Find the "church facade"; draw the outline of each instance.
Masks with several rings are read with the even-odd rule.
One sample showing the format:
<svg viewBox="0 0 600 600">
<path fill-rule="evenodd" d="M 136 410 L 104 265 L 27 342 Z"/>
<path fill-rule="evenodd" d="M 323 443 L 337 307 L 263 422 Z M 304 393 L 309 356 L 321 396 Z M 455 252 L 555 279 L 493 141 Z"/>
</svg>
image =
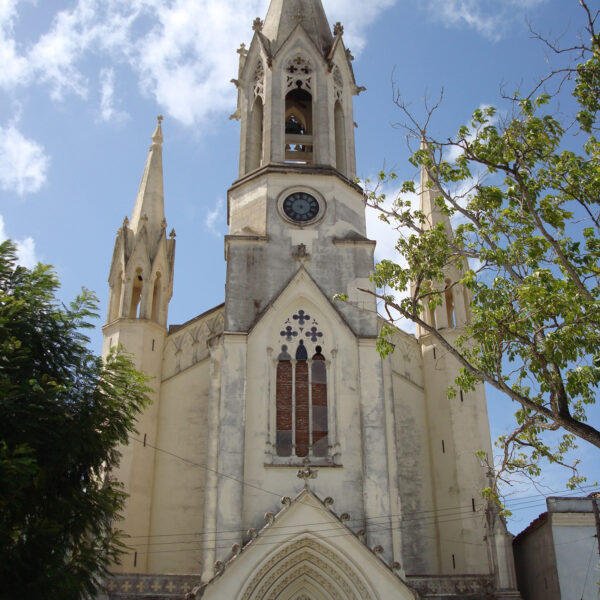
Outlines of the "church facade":
<svg viewBox="0 0 600 600">
<path fill-rule="evenodd" d="M 120 344 L 136 357 L 136 366 L 151 377 L 153 404 L 142 414 L 117 474 L 130 496 L 120 526 L 129 536 L 130 549 L 108 583 L 109 598 L 175 598 L 299 600 L 449 598 L 517 598 L 510 534 L 501 520 L 485 509 L 481 494 L 489 478 L 476 452 L 492 453 L 484 388 L 447 399 L 446 390 L 459 368 L 424 331 L 414 336 L 398 330 L 394 338 L 395 351 L 384 361 L 375 347 L 381 324 L 369 277 L 373 269 L 375 242 L 366 237 L 364 192 L 355 182 L 353 97 L 360 93 L 339 22 L 331 30 L 320 0 L 272 0 L 265 20 L 256 19 L 251 47 L 240 47 L 237 118 L 241 124 L 239 176 L 228 192 L 228 235 L 224 238 L 227 267 L 225 302 L 183 324 L 166 326 L 173 285 L 176 235 L 167 233 L 162 174 L 162 124 L 156 128 L 133 213 L 118 232 L 109 278 L 110 294 L 103 353 Z M 468 291 L 455 285 L 430 319 L 454 341 L 469 318 Z M 435 209 L 434 192 L 422 184 L 421 206 L 432 222 L 445 218 Z"/>
</svg>

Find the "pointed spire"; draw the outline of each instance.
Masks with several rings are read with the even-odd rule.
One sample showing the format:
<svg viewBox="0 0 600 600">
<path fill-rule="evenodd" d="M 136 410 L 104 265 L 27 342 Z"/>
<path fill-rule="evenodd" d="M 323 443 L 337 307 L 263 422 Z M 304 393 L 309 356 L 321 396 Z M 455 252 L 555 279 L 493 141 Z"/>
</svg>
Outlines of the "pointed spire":
<svg viewBox="0 0 600 600">
<path fill-rule="evenodd" d="M 157 126 L 152 136 L 152 142 L 130 223 L 130 228 L 137 234 L 145 224 L 149 234 L 160 232 L 165 218 L 164 211 L 164 199 L 162 153 L 163 136 L 162 131 L 162 123 L 163 117 L 159 115 Z"/>
<path fill-rule="evenodd" d="M 448 215 L 443 214 L 436 201 L 442 193 L 440 188 L 431 178 L 425 164 L 421 164 L 420 191 L 420 210 L 425 214 L 429 228 L 433 228 L 440 223 L 444 223 L 446 231 L 451 237 L 452 229 Z M 431 155 L 431 150 L 425 139 L 421 140 L 420 150 L 427 150 Z"/>
<path fill-rule="evenodd" d="M 301 24 L 315 43 L 323 52 L 327 52 L 333 42 L 333 37 L 321 0 L 272 0 L 261 30 L 262 34 L 272 41 L 272 51 L 274 55 L 295 28 Z"/>
</svg>

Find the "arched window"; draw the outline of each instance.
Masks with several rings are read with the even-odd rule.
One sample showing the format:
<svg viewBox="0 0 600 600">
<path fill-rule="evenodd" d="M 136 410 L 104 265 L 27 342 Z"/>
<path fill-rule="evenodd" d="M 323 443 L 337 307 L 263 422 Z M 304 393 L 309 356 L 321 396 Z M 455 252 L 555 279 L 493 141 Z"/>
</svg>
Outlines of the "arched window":
<svg viewBox="0 0 600 600">
<path fill-rule="evenodd" d="M 335 128 L 336 158 L 336 169 L 345 175 L 347 173 L 346 154 L 345 120 L 343 110 L 340 102 L 336 101 L 334 110 Z"/>
<path fill-rule="evenodd" d="M 436 310 L 432 307 L 430 305 L 431 292 L 432 290 L 430 283 L 425 283 L 423 286 L 423 297 L 422 301 L 424 306 L 425 311 L 424 320 L 430 327 L 437 328 L 436 315 Z"/>
<path fill-rule="evenodd" d="M 123 274 L 121 271 L 114 283 L 112 290 L 110 313 L 109 318 L 109 322 L 114 320 L 120 317 L 120 310 L 122 293 L 123 281 Z"/>
<path fill-rule="evenodd" d="M 445 292 L 445 300 L 447 316 L 448 326 L 449 328 L 453 328 L 455 325 L 455 309 L 454 304 L 453 289 L 450 280 L 446 278 L 445 285 L 446 283 Z"/>
<path fill-rule="evenodd" d="M 295 436 L 296 456 L 301 457 L 305 457 L 309 455 L 310 441 L 310 409 L 309 386 L 309 371 L 307 359 L 308 357 L 306 348 L 303 341 L 300 339 L 296 354 L 295 377 L 294 382 L 295 386 Z"/>
<path fill-rule="evenodd" d="M 317 457 L 324 457 L 328 455 L 328 414 L 327 391 L 327 372 L 325 358 L 322 353 L 322 348 L 317 345 L 316 352 L 312 357 L 311 376 L 312 433 L 312 439 L 313 455 Z"/>
<path fill-rule="evenodd" d="M 281 353 L 278 358 L 277 369 L 276 392 L 276 413 L 277 411 L 276 424 L 277 431 L 276 438 L 276 451 L 278 456 L 287 457 L 292 456 L 292 443 L 293 429 L 292 425 L 293 417 L 293 377 L 292 357 L 287 353 L 288 347 L 284 345 Z"/>
<path fill-rule="evenodd" d="M 288 351 L 288 347 L 284 345 L 277 359 L 276 378 L 276 452 L 279 457 L 327 457 L 329 453 L 329 445 L 327 371 L 327 363 L 320 346 L 316 346 L 316 352 L 309 361 L 308 352 L 303 340 L 299 340 L 294 360 Z"/>
<path fill-rule="evenodd" d="M 140 316 L 139 312 L 140 310 L 141 300 L 143 285 L 142 268 L 137 268 L 134 278 L 129 316 L 129 318 L 135 319 Z"/>
<path fill-rule="evenodd" d="M 263 156 L 263 102 L 261 97 L 257 96 L 254 102 L 250 115 L 247 134 L 246 167 L 246 173 L 261 167 Z"/>
<path fill-rule="evenodd" d="M 161 274 L 157 273 L 155 278 L 155 282 L 154 286 L 152 304 L 152 320 L 158 323 L 160 315 L 159 313 L 161 302 Z"/>
<path fill-rule="evenodd" d="M 313 133 L 312 129 L 313 125 L 312 112 L 312 94 L 298 86 L 286 95 L 285 128 L 285 158 L 286 162 L 304 163 L 309 163 L 313 162 Z"/>
</svg>

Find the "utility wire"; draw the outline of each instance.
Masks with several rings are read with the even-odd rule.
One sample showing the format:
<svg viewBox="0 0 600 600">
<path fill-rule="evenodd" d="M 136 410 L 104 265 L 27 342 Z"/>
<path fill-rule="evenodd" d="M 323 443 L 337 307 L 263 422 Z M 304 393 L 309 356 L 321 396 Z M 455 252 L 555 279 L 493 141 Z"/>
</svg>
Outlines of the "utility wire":
<svg viewBox="0 0 600 600">
<path fill-rule="evenodd" d="M 592 559 L 594 553 L 595 545 L 596 544 L 592 543 L 591 553 L 590 554 L 586 576 L 580 600 L 584 600 L 585 591 L 587 587 L 588 577 L 589 579 L 589 574 L 591 569 Z"/>
<path fill-rule="evenodd" d="M 247 531 L 245 530 L 229 530 L 206 532 L 193 532 L 182 534 L 167 534 L 152 536 L 131 536 L 131 539 L 144 539 L 158 537 L 162 538 L 181 537 L 186 537 L 205 538 L 200 540 L 158 541 L 136 541 L 132 546 L 156 546 L 165 545 L 188 544 L 204 541 L 207 541 L 206 536 L 221 536 L 221 539 L 227 539 L 234 541 L 238 539 L 238 534 Z M 454 518 L 445 518 L 429 521 L 424 521 L 418 518 L 411 519 L 393 518 L 390 519 L 392 526 L 387 528 L 385 523 L 378 523 L 372 524 L 383 527 L 382 531 L 389 529 L 397 529 L 410 526 L 412 521 L 418 521 L 419 528 L 428 527 L 446 524 L 473 518 L 476 519 L 483 517 L 482 513 L 471 513 Z M 355 518 L 344 522 L 347 527 L 356 527 L 362 525 L 365 519 Z M 304 527 L 317 527 L 321 525 L 328 525 L 328 522 L 322 521 L 320 522 L 304 523 Z M 283 530 L 298 527 L 295 525 L 274 525 L 270 530 L 278 529 Z M 233 537 L 227 537 L 223 538 L 224 534 L 234 534 Z M 288 535 L 285 531 L 273 535 Z M 329 531 L 326 529 L 317 529 L 318 532 Z M 358 525 L 350 525 L 351 522 L 356 522 Z"/>
<path fill-rule="evenodd" d="M 402 518 L 404 522 L 415 520 L 432 519 L 436 519 L 436 514 L 424 517 L 420 515 L 427 515 L 430 513 L 438 513 L 439 517 L 442 518 L 464 514 L 465 516 L 473 512 L 471 506 L 467 505 L 461 506 L 410 512 L 403 515 L 383 515 L 375 517 L 350 519 L 352 521 L 359 521 L 360 523 L 377 519 L 387 519 Z M 274 492 L 211 468 L 201 463 L 196 462 L 154 445 L 133 437 L 131 439 L 143 445 L 182 461 L 193 466 L 207 470 L 216 473 L 250 488 L 281 498 L 283 494 Z M 511 501 L 511 506 L 515 506 L 518 504 L 531 504 L 533 501 L 533 506 L 522 506 L 519 508 L 532 508 L 540 503 L 532 500 L 528 502 L 525 500 L 544 497 L 544 494 L 534 494 L 536 495 L 527 496 Z M 183 533 L 181 534 L 165 534 L 150 536 L 130 536 L 134 538 L 161 537 L 184 535 L 206 535 L 209 533 Z M 212 532 L 213 534 L 234 533 L 244 532 L 245 530 L 225 530 L 217 532 Z M 467 518 L 477 518 L 481 516 L 481 513 L 475 513 L 473 517 Z M 460 519 L 453 519 L 450 521 L 437 521 L 440 522 L 451 522 L 457 520 L 462 520 L 462 516 Z M 460 512 L 448 513 L 444 511 L 455 511 L 456 509 Z M 407 515 L 415 515 L 411 518 L 407 518 Z M 592 488 L 596 486 L 584 486 L 587 488 Z M 371 524 L 377 527 L 377 522 Z M 312 525 L 317 525 L 321 523 L 316 523 Z"/>
</svg>

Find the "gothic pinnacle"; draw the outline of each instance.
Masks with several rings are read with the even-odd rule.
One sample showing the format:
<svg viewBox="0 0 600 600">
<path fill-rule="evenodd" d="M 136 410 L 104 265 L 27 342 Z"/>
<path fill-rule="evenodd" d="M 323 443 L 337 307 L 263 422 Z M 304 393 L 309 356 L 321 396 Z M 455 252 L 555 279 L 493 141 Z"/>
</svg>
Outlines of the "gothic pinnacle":
<svg viewBox="0 0 600 600">
<path fill-rule="evenodd" d="M 163 117 L 158 115 L 156 128 L 152 136 L 152 141 L 134 208 L 131 219 L 130 227 L 136 234 L 145 224 L 148 232 L 153 234 L 159 232 L 164 218 L 164 198 L 163 183 L 162 150 L 163 137 L 162 126 Z"/>
<path fill-rule="evenodd" d="M 156 128 L 152 136 L 153 144 L 161 146 L 163 142 L 162 126 L 162 122 L 164 118 L 161 114 L 157 118 L 158 123 Z"/>
</svg>

